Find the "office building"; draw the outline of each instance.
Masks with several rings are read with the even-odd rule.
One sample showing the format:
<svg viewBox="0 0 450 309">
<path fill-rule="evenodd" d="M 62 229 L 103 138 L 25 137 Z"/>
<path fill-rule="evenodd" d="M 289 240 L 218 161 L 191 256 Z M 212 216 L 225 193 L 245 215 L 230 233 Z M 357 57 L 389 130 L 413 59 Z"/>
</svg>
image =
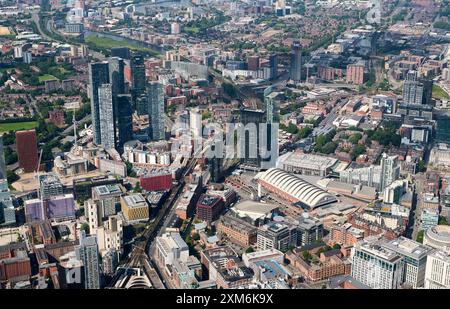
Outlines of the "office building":
<svg viewBox="0 0 450 309">
<path fill-rule="evenodd" d="M 256 243 L 257 239 L 257 228 L 243 220 L 233 217 L 229 215 L 223 215 L 220 220 L 217 227 L 217 233 L 225 235 L 230 239 L 231 242 L 243 247 L 246 248 Z"/>
<path fill-rule="evenodd" d="M 302 66 L 302 49 L 301 45 L 299 41 L 294 41 L 292 45 L 291 59 L 290 70 L 290 79 L 297 83 L 301 82 L 302 72 L 301 70 Z"/>
<path fill-rule="evenodd" d="M 16 142 L 18 158 L 19 166 L 21 168 L 27 173 L 37 171 L 39 167 L 38 165 L 39 163 L 37 144 L 36 132 L 33 128 L 32 130 L 16 131 Z"/>
<path fill-rule="evenodd" d="M 355 244 L 351 251 L 352 265 L 352 277 L 372 288 L 377 289 L 396 289 L 400 287 L 403 282 L 404 266 L 404 260 L 402 256 L 394 251 L 385 248 L 381 246 L 382 240 L 376 236 L 370 236 Z"/>
<path fill-rule="evenodd" d="M 114 116 L 113 97 L 112 88 L 111 84 L 102 84 L 98 89 L 99 112 L 100 130 L 99 132 L 94 131 L 94 136 L 100 132 L 100 143 L 106 150 L 115 148 L 115 125 Z"/>
<path fill-rule="evenodd" d="M 77 259 L 82 260 L 84 267 L 84 285 L 85 289 L 100 289 L 100 275 L 99 258 L 99 254 L 96 236 L 87 236 L 83 230 L 80 236 L 79 245 L 75 247 L 76 255 Z"/>
<path fill-rule="evenodd" d="M 149 123 L 149 136 L 151 140 L 165 140 L 165 128 L 164 123 L 165 119 L 164 114 L 164 96 L 163 85 L 159 83 L 155 82 L 151 82 L 147 84 L 148 107 Z"/>
<path fill-rule="evenodd" d="M 420 218 L 421 220 L 421 228 L 422 230 L 426 230 L 433 227 L 438 225 L 439 219 L 439 210 L 435 209 L 428 209 L 424 208 L 426 209 L 422 209 Z"/>
<path fill-rule="evenodd" d="M 432 248 L 401 236 L 398 239 L 392 240 L 386 243 L 382 244 L 383 247 L 396 253 L 403 257 L 404 263 L 403 283 L 413 288 L 424 287 L 425 272 L 427 261 L 427 255 L 431 252 Z"/>
<path fill-rule="evenodd" d="M 436 251 L 428 256 L 426 265 L 425 280 L 425 289 L 450 289 L 450 253 L 440 251 Z"/>
<path fill-rule="evenodd" d="M 120 202 L 122 211 L 125 218 L 128 222 L 143 221 L 147 221 L 149 218 L 149 207 L 143 195 L 139 193 L 127 195 L 120 198 Z"/>
<path fill-rule="evenodd" d="M 132 89 L 132 96 L 134 105 L 136 110 L 139 115 L 147 115 L 149 111 L 147 102 L 143 99 L 146 95 L 146 75 L 144 61 L 144 57 L 139 54 L 132 54 L 130 64 L 131 69 Z"/>
<path fill-rule="evenodd" d="M 109 66 L 108 62 L 104 61 L 103 62 L 91 63 L 89 66 L 89 95 L 91 102 L 91 112 L 92 124 L 94 135 L 94 143 L 100 146 L 101 142 L 101 127 L 100 114 L 99 89 L 103 84 L 109 84 Z"/>
<path fill-rule="evenodd" d="M 296 226 L 291 226 L 284 223 L 278 222 L 272 222 L 263 226 L 258 229 L 257 238 L 257 246 L 258 250 L 276 249 L 284 252 L 288 251 L 292 247 L 296 247 L 298 243 L 298 232 Z"/>
<path fill-rule="evenodd" d="M 318 218 L 310 217 L 308 213 L 304 213 L 299 219 L 299 223 L 297 228 L 298 232 L 297 238 L 298 238 L 297 246 L 305 246 L 314 243 L 316 243 L 322 240 L 324 234 L 324 230 L 323 225 Z"/>
<path fill-rule="evenodd" d="M 432 95 L 432 91 L 433 81 L 427 80 L 419 79 L 416 71 L 410 71 L 407 75 L 403 88 L 403 103 L 406 104 L 416 105 L 425 104 L 430 104 L 431 97 Z"/>
<path fill-rule="evenodd" d="M 172 265 L 176 261 L 187 263 L 189 255 L 189 248 L 179 233 L 174 232 L 170 232 L 156 238 L 156 258 L 159 263 L 164 266 L 167 265 Z"/>
<path fill-rule="evenodd" d="M 214 221 L 218 219 L 220 215 L 224 208 L 224 201 L 219 197 L 206 194 L 202 194 L 197 202 L 196 211 L 196 217 L 201 220 L 207 222 L 208 226 Z"/>
</svg>

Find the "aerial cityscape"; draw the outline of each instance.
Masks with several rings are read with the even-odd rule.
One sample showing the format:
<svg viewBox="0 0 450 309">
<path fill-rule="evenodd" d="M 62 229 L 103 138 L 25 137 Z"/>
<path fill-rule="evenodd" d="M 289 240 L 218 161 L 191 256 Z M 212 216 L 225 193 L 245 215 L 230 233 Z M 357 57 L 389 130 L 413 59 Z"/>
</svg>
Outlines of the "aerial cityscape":
<svg viewBox="0 0 450 309">
<path fill-rule="evenodd" d="M 0 289 L 226 289 L 450 289 L 450 0 L 0 0 Z"/>
</svg>

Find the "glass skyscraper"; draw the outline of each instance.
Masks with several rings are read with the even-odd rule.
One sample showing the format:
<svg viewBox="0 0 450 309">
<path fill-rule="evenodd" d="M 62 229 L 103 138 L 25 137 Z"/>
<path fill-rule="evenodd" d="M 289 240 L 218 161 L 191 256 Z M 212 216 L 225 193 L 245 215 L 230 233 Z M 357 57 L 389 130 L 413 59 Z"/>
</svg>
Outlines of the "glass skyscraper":
<svg viewBox="0 0 450 309">
<path fill-rule="evenodd" d="M 161 140 L 165 139 L 164 114 L 164 98 L 163 85 L 157 82 L 151 82 L 147 84 L 148 108 L 148 112 L 150 124 L 149 127 L 149 135 L 152 140 Z"/>
<path fill-rule="evenodd" d="M 99 96 L 99 92 L 98 90 L 101 85 L 109 83 L 109 65 L 107 61 L 102 62 L 92 63 L 89 66 L 89 95 L 91 102 L 91 112 L 92 124 L 94 135 L 94 144 L 101 144 L 101 136 L 100 117 Z"/>
<path fill-rule="evenodd" d="M 121 94 L 117 96 L 117 109 L 116 126 L 115 124 L 116 130 L 116 134 L 117 148 L 122 149 L 125 142 L 132 140 L 133 136 L 132 115 L 132 108 L 131 95 Z"/>
<path fill-rule="evenodd" d="M 290 68 L 290 79 L 297 83 L 301 81 L 301 76 L 302 56 L 302 52 L 300 42 L 296 41 L 294 41 L 292 45 L 291 59 Z"/>
<path fill-rule="evenodd" d="M 139 54 L 134 54 L 131 59 L 130 64 L 131 68 L 132 88 L 132 96 L 134 105 L 136 110 L 139 115 L 145 115 L 148 113 L 147 100 L 145 100 L 146 84 L 146 78 L 144 62 L 144 57 Z"/>
<path fill-rule="evenodd" d="M 98 92 L 99 105 L 100 117 L 99 116 L 100 124 L 100 144 L 106 149 L 115 148 L 115 135 L 113 99 L 113 95 L 112 88 L 111 84 L 104 84 L 99 87 Z"/>
</svg>

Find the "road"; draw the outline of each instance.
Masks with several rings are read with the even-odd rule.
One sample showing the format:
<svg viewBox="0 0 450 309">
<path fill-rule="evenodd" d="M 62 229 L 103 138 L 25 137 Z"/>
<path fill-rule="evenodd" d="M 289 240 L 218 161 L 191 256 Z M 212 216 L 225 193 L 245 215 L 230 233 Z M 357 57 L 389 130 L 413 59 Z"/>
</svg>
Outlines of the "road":
<svg viewBox="0 0 450 309">
<path fill-rule="evenodd" d="M 42 38 L 49 41 L 54 41 L 54 39 L 45 34 L 42 30 L 40 25 L 40 21 L 39 12 L 37 11 L 33 11 L 32 14 L 32 19 L 35 24 L 36 24 L 37 28 L 38 31 Z"/>
</svg>

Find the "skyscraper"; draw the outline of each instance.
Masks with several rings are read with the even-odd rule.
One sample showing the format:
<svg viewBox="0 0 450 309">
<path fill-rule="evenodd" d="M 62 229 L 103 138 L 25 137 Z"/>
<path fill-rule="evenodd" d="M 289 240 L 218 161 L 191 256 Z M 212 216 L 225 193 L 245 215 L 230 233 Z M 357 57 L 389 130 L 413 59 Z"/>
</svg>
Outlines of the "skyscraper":
<svg viewBox="0 0 450 309">
<path fill-rule="evenodd" d="M 266 169 L 275 167 L 278 156 L 278 138 L 279 116 L 279 109 L 275 100 L 276 93 L 273 92 L 273 88 L 271 86 L 266 88 L 263 94 L 266 111 L 266 123 L 265 125 L 266 129 L 259 134 L 258 139 L 259 137 L 260 156 L 262 157 L 261 166 L 262 168 Z"/>
<path fill-rule="evenodd" d="M 148 113 L 148 109 L 147 102 L 144 98 L 146 89 L 146 78 L 144 62 L 144 57 L 139 54 L 134 54 L 131 58 L 130 67 L 131 65 L 132 90 L 132 96 L 134 105 L 136 110 L 139 115 L 144 115 Z"/>
<path fill-rule="evenodd" d="M 106 149 L 115 148 L 115 128 L 112 87 L 112 84 L 102 84 L 98 89 L 99 112 L 100 130 L 99 132 L 94 131 L 94 139 L 97 140 L 96 134 L 100 133 L 100 144 Z"/>
<path fill-rule="evenodd" d="M 259 167 L 261 160 L 259 153 L 260 145 L 259 135 L 260 128 L 260 124 L 264 123 L 264 119 L 266 114 L 264 111 L 260 110 L 240 109 L 240 122 L 243 126 L 241 135 L 238 135 L 238 155 L 242 163 L 250 165 Z"/>
<path fill-rule="evenodd" d="M 278 58 L 276 54 L 273 54 L 269 56 L 270 77 L 272 80 L 277 78 L 278 74 Z"/>
<path fill-rule="evenodd" d="M 118 57 L 124 59 L 130 59 L 130 49 L 127 47 L 118 47 L 116 48 L 112 48 L 111 51 L 111 57 Z"/>
<path fill-rule="evenodd" d="M 302 57 L 302 53 L 301 46 L 299 41 L 294 41 L 292 45 L 291 59 L 290 70 L 290 79 L 297 83 L 301 81 L 301 75 Z"/>
<path fill-rule="evenodd" d="M 125 142 L 130 141 L 133 137 L 132 114 L 132 104 L 130 95 L 122 94 L 117 95 L 117 105 L 116 126 L 115 124 L 116 132 L 116 143 L 119 149 L 123 149 L 122 148 Z"/>
<path fill-rule="evenodd" d="M 397 156 L 389 156 L 385 153 L 383 153 L 380 164 L 381 166 L 381 180 L 380 178 L 381 185 L 380 183 L 381 190 L 383 190 L 392 183 L 399 178 L 400 174 L 400 167 Z"/>
<path fill-rule="evenodd" d="M 89 95 L 91 102 L 91 111 L 92 125 L 94 133 L 94 144 L 101 144 L 100 114 L 99 103 L 99 92 L 98 90 L 101 85 L 109 83 L 109 66 L 108 62 L 104 61 L 104 62 L 91 63 L 89 66 Z"/>
<path fill-rule="evenodd" d="M 405 104 L 429 104 L 431 99 L 432 93 L 432 87 L 433 83 L 431 80 L 427 80 L 419 79 L 416 71 L 409 71 L 406 77 L 403 88 L 403 100 Z"/>
<path fill-rule="evenodd" d="M 6 179 L 7 177 L 6 170 L 6 166 L 4 154 L 4 149 L 3 138 L 4 137 L 0 136 L 0 179 Z"/>
<path fill-rule="evenodd" d="M 36 171 L 38 168 L 38 152 L 37 143 L 36 132 L 33 128 L 33 130 L 29 130 L 19 131 L 16 132 L 16 139 L 17 151 L 18 155 L 19 167 L 23 169 L 27 173 Z"/>
<path fill-rule="evenodd" d="M 118 94 L 123 94 L 125 93 L 125 89 L 124 66 L 124 60 L 118 57 L 112 57 L 108 59 L 109 69 L 109 82 L 110 82 L 112 86 L 113 98 Z"/>
<path fill-rule="evenodd" d="M 149 135 L 152 140 L 160 140 L 165 139 L 164 114 L 164 100 L 163 85 L 159 83 L 155 82 L 151 82 L 147 84 L 148 108 L 148 112 L 150 124 L 149 127 Z"/>
<path fill-rule="evenodd" d="M 84 268 L 84 275 L 85 280 L 84 285 L 86 289 L 100 289 L 100 277 L 99 258 L 99 254 L 96 236 L 87 236 L 83 230 L 80 236 L 79 245 L 75 249 L 77 258 L 83 262 Z"/>
</svg>

